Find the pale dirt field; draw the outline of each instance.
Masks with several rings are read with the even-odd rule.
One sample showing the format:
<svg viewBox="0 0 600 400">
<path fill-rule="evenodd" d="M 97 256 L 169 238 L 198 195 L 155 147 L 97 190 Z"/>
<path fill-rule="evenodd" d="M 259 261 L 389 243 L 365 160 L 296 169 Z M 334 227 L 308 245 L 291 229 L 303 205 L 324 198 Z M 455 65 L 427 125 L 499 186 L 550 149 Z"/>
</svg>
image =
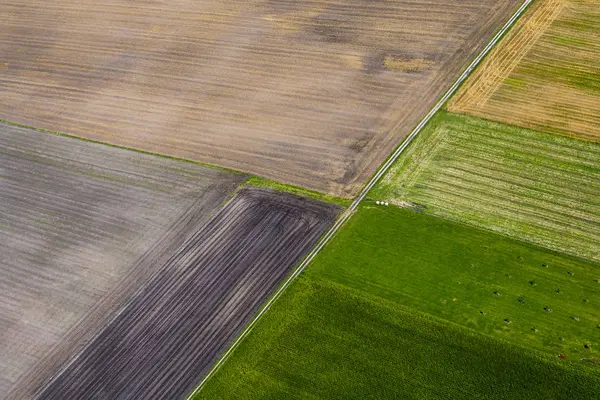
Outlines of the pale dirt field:
<svg viewBox="0 0 600 400">
<path fill-rule="evenodd" d="M 538 0 L 475 72 L 448 105 L 450 111 L 470 114 L 511 124 L 600 142 L 600 3 L 596 0 Z"/>
<path fill-rule="evenodd" d="M 199 229 L 242 180 L 243 176 L 189 164 L 0 124 L 0 399 L 26 399 L 88 341 L 141 285 L 151 277 L 186 239 Z"/>
<path fill-rule="evenodd" d="M 518 6 L 518 0 L 416 1 L 314 1 L 310 2 L 241 0 L 114 1 L 100 3 L 90 0 L 11 0 L 0 3 L 1 24 L 0 35 L 0 118 L 32 126 L 238 169 L 276 180 L 342 196 L 354 195 L 394 148 L 458 76 L 460 72 Z"/>
</svg>

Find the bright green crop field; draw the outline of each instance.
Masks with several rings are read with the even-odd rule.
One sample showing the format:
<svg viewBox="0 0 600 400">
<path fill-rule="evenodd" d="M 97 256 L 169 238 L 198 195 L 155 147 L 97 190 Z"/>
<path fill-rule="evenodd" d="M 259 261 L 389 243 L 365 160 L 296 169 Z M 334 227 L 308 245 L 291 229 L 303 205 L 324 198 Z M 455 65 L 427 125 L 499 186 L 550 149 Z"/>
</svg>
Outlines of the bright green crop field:
<svg viewBox="0 0 600 400">
<path fill-rule="evenodd" d="M 567 359 L 600 358 L 600 265 L 553 252 L 488 231 L 449 221 L 408 209 L 371 205 L 363 205 L 359 211 L 338 234 L 307 272 L 308 276 L 317 275 L 333 282 L 381 297 L 480 332 L 554 355 L 565 352 Z M 590 344 L 592 348 L 586 349 L 584 344 Z"/>
<path fill-rule="evenodd" d="M 201 398 L 298 398 L 507 399 L 596 399 L 600 390 L 600 368 L 593 361 L 599 359 L 600 337 L 600 265 L 555 253 L 487 231 L 406 209 L 365 204 L 320 254 L 308 269 L 282 296 L 197 396 Z M 565 353 L 566 359 L 559 358 L 558 353 Z"/>
<path fill-rule="evenodd" d="M 369 194 L 374 200 L 386 200 L 399 206 L 417 208 L 434 215 L 488 229 L 562 252 L 600 262 L 600 144 L 520 128 L 467 116 L 440 112 L 404 153 L 381 182 Z"/>
</svg>

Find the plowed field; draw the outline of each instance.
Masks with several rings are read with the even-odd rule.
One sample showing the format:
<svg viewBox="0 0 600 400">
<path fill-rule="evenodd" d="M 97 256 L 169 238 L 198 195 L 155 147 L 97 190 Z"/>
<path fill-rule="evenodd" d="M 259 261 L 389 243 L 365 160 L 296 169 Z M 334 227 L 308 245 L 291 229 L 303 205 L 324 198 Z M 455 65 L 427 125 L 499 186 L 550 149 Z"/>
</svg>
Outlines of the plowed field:
<svg viewBox="0 0 600 400">
<path fill-rule="evenodd" d="M 471 77 L 449 105 L 449 111 L 464 112 L 487 118 L 526 127 L 599 141 L 600 137 L 600 50 L 600 7 L 598 1 L 580 0 L 540 0 L 535 3 L 525 16 L 511 31 Z"/>
<path fill-rule="evenodd" d="M 284 277 L 332 223 L 337 212 L 336 206 L 264 189 L 243 189 L 208 224 L 177 250 L 157 275 L 129 305 L 41 395 L 40 399 L 180 399 L 190 392 L 207 370 L 237 335 Z"/>
<path fill-rule="evenodd" d="M 198 227 L 206 223 L 213 210 L 221 204 L 243 177 L 216 170 L 10 126 L 0 125 L 0 398 L 26 399 L 107 322 L 110 315 L 146 281 Z"/>
<path fill-rule="evenodd" d="M 354 194 L 457 76 L 468 60 L 478 52 L 518 5 L 516 0 L 418 1 L 366 0 L 337 1 L 227 0 L 130 1 L 14 0 L 0 2 L 2 25 L 0 35 L 0 118 L 28 125 L 146 150 L 230 167 L 288 183 L 342 196 Z"/>
</svg>

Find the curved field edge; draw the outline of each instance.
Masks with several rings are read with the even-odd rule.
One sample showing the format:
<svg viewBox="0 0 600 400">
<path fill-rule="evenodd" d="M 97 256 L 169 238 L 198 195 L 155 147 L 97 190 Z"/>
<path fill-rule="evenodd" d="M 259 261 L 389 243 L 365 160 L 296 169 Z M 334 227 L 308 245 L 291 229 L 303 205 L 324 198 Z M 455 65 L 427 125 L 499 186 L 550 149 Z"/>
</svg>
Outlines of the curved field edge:
<svg viewBox="0 0 600 400">
<path fill-rule="evenodd" d="M 600 173 L 600 144 L 530 130 L 469 116 L 439 112 L 368 196 L 373 199 L 385 200 L 402 207 L 412 207 L 445 218 L 493 230 L 499 233 L 569 254 L 596 261 L 600 260 L 600 183 L 597 179 Z"/>
<path fill-rule="evenodd" d="M 230 398 L 346 398 L 350 399 L 402 397 L 408 399 L 480 399 L 493 397 L 499 399 L 525 398 L 532 399 L 594 399 L 600 387 L 600 381 L 594 371 L 565 363 L 553 357 L 517 347 L 444 322 L 392 302 L 311 276 L 302 275 L 289 289 L 242 343 L 233 356 L 193 399 Z"/>
</svg>

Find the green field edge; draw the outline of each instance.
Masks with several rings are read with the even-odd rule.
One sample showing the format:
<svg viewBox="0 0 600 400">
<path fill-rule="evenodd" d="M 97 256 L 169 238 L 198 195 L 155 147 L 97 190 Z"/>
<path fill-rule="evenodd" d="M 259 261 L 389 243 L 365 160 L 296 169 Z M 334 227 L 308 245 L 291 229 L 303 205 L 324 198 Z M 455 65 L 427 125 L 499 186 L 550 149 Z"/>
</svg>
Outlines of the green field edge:
<svg viewBox="0 0 600 400">
<path fill-rule="evenodd" d="M 436 124 L 442 123 L 445 119 L 459 118 L 463 118 L 482 121 L 486 123 L 506 126 L 510 129 L 523 130 L 537 133 L 537 134 L 558 140 L 574 140 L 595 145 L 597 142 L 569 136 L 507 123 L 482 117 L 468 113 L 459 113 L 449 111 L 444 107 L 437 112 L 423 128 L 420 134 L 408 145 L 403 154 L 407 153 L 428 140 L 430 135 L 434 134 Z M 571 257 L 578 260 L 588 262 L 592 262 L 600 265 L 600 263 L 596 260 L 577 255 L 576 253 L 568 253 L 533 242 L 520 237 L 514 236 L 502 231 L 493 229 L 468 222 L 460 218 L 437 215 L 420 210 L 417 206 L 413 207 L 403 207 L 390 204 L 390 207 L 405 208 L 410 209 L 416 212 L 421 212 L 434 217 L 474 229 L 480 229 L 488 232 L 492 232 L 500 236 L 514 240 L 551 253 Z M 362 203 L 374 203 L 379 200 L 383 201 L 384 199 L 377 196 L 381 190 L 381 181 L 387 177 L 394 165 L 401 161 L 402 155 L 390 166 L 390 168 L 371 189 L 364 198 Z M 416 149 L 417 153 L 421 149 Z"/>
<path fill-rule="evenodd" d="M 496 336 L 484 333 L 475 329 L 410 306 L 405 305 L 353 287 L 345 285 L 317 275 L 313 274 L 309 276 L 305 275 L 303 278 L 319 282 L 320 285 L 343 289 L 355 297 L 359 297 L 373 303 L 385 304 L 392 308 L 395 308 L 408 315 L 429 321 L 442 326 L 448 326 L 452 329 L 459 331 L 464 335 L 477 337 L 482 340 L 489 340 L 505 347 L 516 348 L 534 358 L 560 368 L 574 370 L 579 373 L 583 372 L 591 376 L 600 378 L 600 368 L 594 364 L 586 361 L 585 357 L 575 361 L 571 360 L 558 361 L 559 357 L 551 355 L 547 352 Z"/>
<path fill-rule="evenodd" d="M 255 329 L 254 324 L 247 333 L 243 330 L 227 348 L 215 363 L 216 367 L 209 370 L 204 376 L 211 375 L 205 382 L 201 380 L 205 377 L 200 377 L 201 382 L 190 393 L 185 400 L 192 400 L 198 396 L 205 384 L 211 381 L 215 375 L 226 363 L 221 361 L 231 356 L 235 352 L 235 348 L 230 354 L 227 353 L 231 347 L 236 346 L 248 340 L 248 335 Z M 260 187 L 268 187 L 272 183 L 277 186 L 280 185 L 288 190 L 298 190 L 302 193 L 306 193 L 310 197 L 320 199 L 324 197 L 335 200 L 331 202 L 347 207 L 353 203 L 352 199 L 339 198 L 323 194 L 318 192 L 283 184 L 256 176 L 254 181 L 251 176 L 246 182 L 247 185 L 251 182 Z M 444 104 L 441 108 L 422 129 L 423 131 L 439 117 L 440 113 L 447 113 L 446 108 L 446 104 L 467 81 L 471 75 L 475 72 L 481 63 L 488 57 L 490 52 L 499 45 L 507 34 L 513 29 L 515 24 L 525 15 L 533 3 L 532 1 L 524 10 L 520 16 L 516 19 L 511 27 L 501 36 L 496 44 L 456 89 L 455 93 Z M 380 170 L 383 165 L 390 159 L 399 147 L 403 145 L 407 138 L 406 136 L 397 144 L 381 163 L 379 168 L 370 175 L 368 180 L 362 185 L 358 193 L 353 199 L 357 198 L 363 191 Z M 296 271 L 297 267 L 285 278 L 285 280 L 261 307 L 255 315 L 260 314 L 265 309 L 267 304 L 276 296 L 279 290 Z M 461 71 L 461 75 L 477 57 L 479 54 L 475 54 L 464 64 L 466 64 Z M 437 97 L 434 104 L 436 104 L 445 96 L 446 92 Z M 503 27 L 502 25 L 493 32 L 492 39 Z M 376 188 L 378 184 L 375 184 L 363 201 L 368 200 L 368 194 Z M 514 9 L 513 14 L 518 10 L 522 3 L 519 3 Z M 241 335 L 244 335 L 241 339 L 239 343 L 235 343 Z M 418 123 L 412 127 L 411 132 L 417 127 Z M 260 322 L 253 319 L 250 323 Z M 414 145 L 414 140 L 407 149 Z M 378 181 L 385 177 L 384 173 Z M 306 257 L 297 264 L 299 266 Z M 293 284 L 297 278 L 288 284 Z M 339 228 L 343 229 L 344 224 Z M 303 271 L 299 276 L 304 275 Z M 306 267 L 310 267 L 311 263 Z"/>
<path fill-rule="evenodd" d="M 170 160 L 192 164 L 233 174 L 247 177 L 239 186 L 251 186 L 272 189 L 278 191 L 315 199 L 324 202 L 336 204 L 343 207 L 348 207 L 352 201 L 352 199 L 341 198 L 317 191 L 296 186 L 272 180 L 242 171 L 203 162 L 157 153 L 147 151 L 136 148 L 114 144 L 65 133 L 30 126 L 3 119 L 0 119 L 0 124 L 38 131 L 39 132 L 100 145 L 157 157 Z"/>
<path fill-rule="evenodd" d="M 450 115 L 459 116 L 461 117 L 478 119 L 489 123 L 506 125 L 513 128 L 533 131 L 538 133 L 561 138 L 571 139 L 587 143 L 596 144 L 600 143 L 600 137 L 596 137 L 583 134 L 573 134 L 571 135 L 559 132 L 549 128 L 543 129 L 540 127 L 527 126 L 510 123 L 497 119 L 493 119 L 489 116 L 482 116 L 467 112 L 463 112 L 449 111 L 445 105 L 441 111 L 442 111 Z"/>
<path fill-rule="evenodd" d="M 534 359 L 546 366 L 575 374 L 588 378 L 595 379 L 599 371 L 596 365 L 581 361 L 563 361 L 540 350 L 515 343 L 505 339 L 485 334 L 476 330 L 411 307 L 403 305 L 369 293 L 314 275 L 308 275 L 305 271 L 292 282 L 290 289 L 294 289 L 293 285 L 299 285 L 302 281 L 315 284 L 322 288 L 335 288 L 342 289 L 355 299 L 359 299 L 365 302 L 377 305 L 386 305 L 389 309 L 393 309 L 404 315 L 435 325 L 443 326 L 466 337 L 476 338 L 482 342 L 494 343 L 498 346 L 517 350 L 529 358 Z M 198 400 L 202 398 L 202 393 L 204 388 L 220 377 L 218 373 L 214 373 L 194 390 L 187 395 L 186 400 Z M 272 315 L 280 313 L 280 310 L 276 309 L 268 314 L 265 318 L 261 318 L 249 332 L 266 328 L 262 325 L 272 323 L 268 318 Z M 215 370 L 209 372 L 217 372 L 230 366 L 230 362 L 224 362 Z M 242 345 L 253 337 L 247 334 L 238 345 Z M 228 357 L 235 357 L 235 352 Z M 291 290 L 286 290 L 285 294 L 288 294 Z M 286 314 L 289 314 L 291 310 L 287 310 Z M 219 360 L 223 359 L 222 355 Z"/>
</svg>

